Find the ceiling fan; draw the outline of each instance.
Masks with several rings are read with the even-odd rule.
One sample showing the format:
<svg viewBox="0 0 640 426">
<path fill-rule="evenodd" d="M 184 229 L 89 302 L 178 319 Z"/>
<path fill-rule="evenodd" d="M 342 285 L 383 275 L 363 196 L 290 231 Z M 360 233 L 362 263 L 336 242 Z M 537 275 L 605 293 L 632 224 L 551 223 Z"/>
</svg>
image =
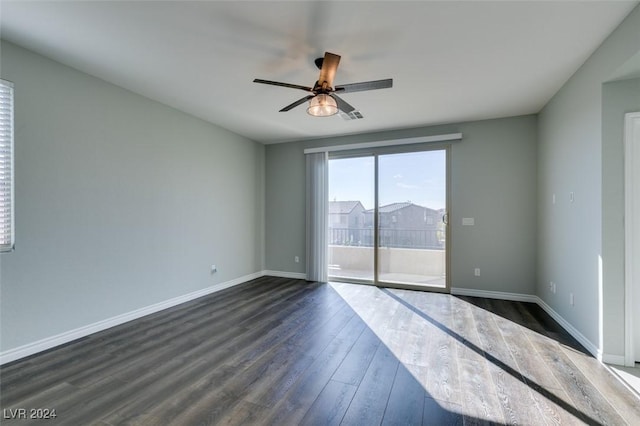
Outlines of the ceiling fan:
<svg viewBox="0 0 640 426">
<path fill-rule="evenodd" d="M 340 85 L 333 87 L 333 81 L 341 56 L 326 51 L 324 57 L 318 58 L 315 61 L 316 66 L 320 69 L 319 77 L 313 87 L 292 84 L 260 79 L 254 79 L 253 82 L 303 90 L 310 93 L 310 94 L 281 109 L 280 112 L 286 112 L 308 101 L 309 101 L 308 113 L 313 116 L 331 116 L 341 111 L 347 114 L 354 112 L 355 108 L 337 95 L 339 94 L 387 88 L 391 88 L 393 83 L 393 79 L 387 79 Z M 359 118 L 363 117 L 358 113 Z"/>
</svg>

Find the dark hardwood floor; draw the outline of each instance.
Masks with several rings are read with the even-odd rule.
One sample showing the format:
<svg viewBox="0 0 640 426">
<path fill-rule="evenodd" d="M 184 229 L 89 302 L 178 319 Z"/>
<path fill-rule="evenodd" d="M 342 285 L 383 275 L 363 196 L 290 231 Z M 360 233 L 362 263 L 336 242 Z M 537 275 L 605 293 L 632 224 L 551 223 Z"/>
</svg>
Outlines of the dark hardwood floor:
<svg viewBox="0 0 640 426">
<path fill-rule="evenodd" d="M 298 280 L 264 277 L 122 325 L 0 368 L 0 404 L 3 424 L 119 425 L 124 424 L 163 425 L 221 424 L 264 425 L 370 425 L 524 424 L 528 425 L 579 424 L 640 425 L 640 400 L 621 384 L 540 308 L 531 304 L 343 284 L 313 284 Z M 36 409 L 55 409 L 55 420 L 10 419 L 20 414 L 26 408 L 26 416 L 46 414 Z"/>
</svg>

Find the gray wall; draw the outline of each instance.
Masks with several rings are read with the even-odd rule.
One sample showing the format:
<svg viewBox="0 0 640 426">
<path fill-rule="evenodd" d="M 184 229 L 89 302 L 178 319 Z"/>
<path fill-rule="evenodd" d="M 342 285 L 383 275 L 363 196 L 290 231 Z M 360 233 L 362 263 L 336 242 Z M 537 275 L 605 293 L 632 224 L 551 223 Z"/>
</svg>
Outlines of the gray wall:
<svg viewBox="0 0 640 426">
<path fill-rule="evenodd" d="M 3 41 L 1 56 L 1 76 L 15 83 L 16 133 L 16 251 L 0 255 L 1 303 L 1 341 L 0 350 L 4 351 L 178 296 L 262 270 L 264 266 L 264 146 Z M 210 264 L 218 265 L 218 274 L 210 275 Z"/>
<path fill-rule="evenodd" d="M 603 295 L 605 309 L 604 314 L 604 329 L 608 331 L 604 336 L 604 346 L 609 354 L 624 356 L 624 315 L 623 317 L 625 296 L 624 285 L 624 224 L 623 219 L 625 206 L 624 201 L 624 113 L 640 111 L 640 78 L 626 80 L 607 83 L 602 86 L 602 237 L 603 281 L 607 290 Z"/>
<path fill-rule="evenodd" d="M 608 294 L 618 286 L 610 275 L 600 288 L 602 269 L 619 268 L 619 260 L 603 258 L 603 243 L 609 236 L 603 238 L 603 232 L 612 232 L 608 225 L 602 227 L 609 197 L 609 191 L 619 191 L 619 180 L 612 176 L 612 180 L 604 179 L 603 171 L 610 172 L 610 157 L 616 157 L 618 149 L 608 142 L 603 144 L 603 132 L 602 85 L 617 68 L 639 51 L 640 43 L 640 8 L 636 8 L 566 83 L 539 114 L 538 188 L 539 192 L 538 203 L 538 276 L 537 293 L 541 298 L 596 346 L 602 348 L 603 336 L 614 336 L 621 331 L 615 328 L 624 314 L 617 296 L 615 303 L 607 296 L 602 315 L 609 319 L 600 333 L 599 315 L 601 311 L 599 293 Z M 548 285 L 551 280 L 557 283 L 557 294 L 551 294 Z M 604 350 L 618 352 L 618 345 L 610 347 L 608 342 Z M 575 294 L 575 306 L 569 304 L 569 293 Z M 575 197 L 573 204 L 569 199 L 571 191 Z M 556 205 L 551 201 L 556 193 Z"/>
<path fill-rule="evenodd" d="M 463 132 L 463 140 L 452 144 L 451 165 L 452 287 L 531 294 L 535 291 L 536 197 L 536 156 L 537 120 L 534 115 L 511 118 L 395 131 L 266 146 L 266 268 L 272 270 L 303 273 L 305 269 L 304 148 L 427 135 Z M 461 226 L 462 217 L 475 217 L 475 227 Z M 481 277 L 473 276 L 474 267 L 481 267 Z M 294 263 L 294 256 L 300 256 L 301 263 Z"/>
</svg>

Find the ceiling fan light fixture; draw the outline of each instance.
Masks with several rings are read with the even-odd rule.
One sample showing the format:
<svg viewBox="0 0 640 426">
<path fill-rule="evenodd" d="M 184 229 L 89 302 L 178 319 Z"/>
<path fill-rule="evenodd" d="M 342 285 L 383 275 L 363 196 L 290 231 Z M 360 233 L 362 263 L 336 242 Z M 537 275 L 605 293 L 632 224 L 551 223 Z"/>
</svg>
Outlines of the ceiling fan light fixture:
<svg viewBox="0 0 640 426">
<path fill-rule="evenodd" d="M 309 107 L 307 109 L 307 114 L 317 117 L 325 117 L 334 115 L 338 113 L 338 108 L 336 100 L 332 97 L 326 94 L 319 94 L 312 98 L 309 103 Z"/>
</svg>

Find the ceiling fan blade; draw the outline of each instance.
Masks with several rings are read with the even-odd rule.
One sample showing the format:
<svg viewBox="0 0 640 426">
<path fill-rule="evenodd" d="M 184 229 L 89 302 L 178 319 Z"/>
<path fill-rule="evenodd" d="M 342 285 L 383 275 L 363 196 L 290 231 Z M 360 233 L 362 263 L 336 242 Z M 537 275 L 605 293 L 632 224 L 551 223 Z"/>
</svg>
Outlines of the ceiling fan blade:
<svg viewBox="0 0 640 426">
<path fill-rule="evenodd" d="M 298 106 L 315 97 L 315 95 L 310 95 L 305 97 L 304 97 L 281 109 L 279 112 L 285 112 L 290 110 Z"/>
<path fill-rule="evenodd" d="M 258 83 L 278 86 L 290 88 L 303 90 L 305 91 L 312 92 L 313 90 L 311 87 L 293 84 L 279 82 L 267 80 L 259 79 L 254 79 L 253 81 L 254 83 Z"/>
<path fill-rule="evenodd" d="M 335 87 L 335 92 L 342 93 L 346 93 L 362 91 L 381 89 L 387 88 L 391 88 L 393 84 L 393 79 L 382 79 L 384 80 L 379 80 L 348 84 L 341 85 Z"/>
<path fill-rule="evenodd" d="M 345 113 L 349 113 L 355 110 L 355 108 L 351 105 L 338 96 L 334 94 L 330 94 L 329 96 L 330 96 L 336 100 L 337 105 L 339 109 Z"/>
<path fill-rule="evenodd" d="M 326 82 L 328 87 L 333 87 L 333 82 L 338 65 L 341 57 L 338 55 L 327 52 L 326 51 L 324 57 L 321 68 L 318 81 L 318 85 L 322 86 Z"/>
</svg>

